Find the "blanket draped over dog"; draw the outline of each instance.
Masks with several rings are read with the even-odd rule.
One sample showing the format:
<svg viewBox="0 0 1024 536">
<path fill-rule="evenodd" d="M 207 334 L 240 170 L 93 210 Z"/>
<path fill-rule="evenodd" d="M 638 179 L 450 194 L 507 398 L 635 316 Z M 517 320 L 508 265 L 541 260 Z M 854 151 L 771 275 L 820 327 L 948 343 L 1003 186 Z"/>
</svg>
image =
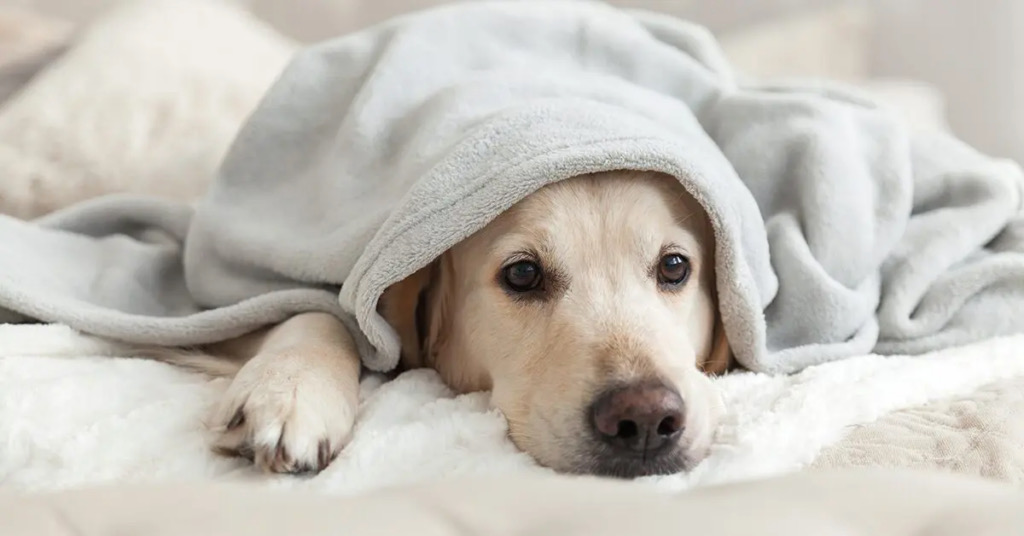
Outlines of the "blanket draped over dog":
<svg viewBox="0 0 1024 536">
<path fill-rule="evenodd" d="M 615 169 L 652 170 L 672 174 L 705 206 L 715 230 L 718 297 L 726 332 L 739 362 L 757 371 L 784 372 L 864 352 L 916 353 L 1024 329 L 1024 220 L 1020 215 L 1022 174 L 1016 165 L 991 159 L 942 134 L 912 135 L 895 119 L 850 91 L 819 86 L 754 86 L 737 78 L 705 29 L 672 18 L 585 2 L 484 2 L 444 7 L 392 20 L 376 27 L 312 47 L 298 54 L 241 130 L 210 193 L 195 207 L 154 199 L 116 195 L 85 202 L 30 223 L 0 215 L 0 321 L 56 321 L 90 333 L 139 344 L 190 345 L 223 340 L 302 311 L 331 311 L 353 328 L 368 368 L 386 371 L 397 363 L 399 339 L 376 310 L 384 288 L 409 275 L 539 187 L 577 175 Z"/>
</svg>

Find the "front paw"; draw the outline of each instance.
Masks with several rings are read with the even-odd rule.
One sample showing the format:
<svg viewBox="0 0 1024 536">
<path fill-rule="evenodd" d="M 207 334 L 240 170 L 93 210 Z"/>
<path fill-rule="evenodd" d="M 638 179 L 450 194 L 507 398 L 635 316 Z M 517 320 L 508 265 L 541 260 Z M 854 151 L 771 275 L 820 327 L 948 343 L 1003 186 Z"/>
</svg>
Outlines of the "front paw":
<svg viewBox="0 0 1024 536">
<path fill-rule="evenodd" d="M 311 366 L 309 357 L 278 352 L 257 355 L 242 368 L 232 382 L 214 414 L 213 429 L 219 434 L 213 446 L 216 451 L 226 454 L 246 457 L 266 471 L 278 473 L 319 472 L 330 464 L 350 438 L 358 406 L 358 378 L 348 378 L 321 367 Z"/>
</svg>

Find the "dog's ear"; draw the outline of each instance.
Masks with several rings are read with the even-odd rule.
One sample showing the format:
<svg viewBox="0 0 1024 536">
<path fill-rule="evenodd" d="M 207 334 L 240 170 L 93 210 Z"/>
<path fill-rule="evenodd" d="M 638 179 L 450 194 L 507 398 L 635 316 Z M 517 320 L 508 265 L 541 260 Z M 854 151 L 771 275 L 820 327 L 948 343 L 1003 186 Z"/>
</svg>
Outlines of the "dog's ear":
<svg viewBox="0 0 1024 536">
<path fill-rule="evenodd" d="M 723 323 L 721 319 L 721 314 L 716 312 L 716 320 L 714 328 L 712 347 L 708 356 L 701 367 L 705 373 L 712 374 L 720 374 L 726 372 L 735 366 L 735 360 L 725 332 Z"/>
<path fill-rule="evenodd" d="M 443 287 L 446 280 L 450 279 L 450 275 L 445 273 L 449 263 L 445 254 L 442 257 L 402 280 L 387 288 L 381 297 L 379 309 L 380 313 L 398 334 L 401 346 L 401 361 L 403 368 L 408 369 L 429 366 L 442 343 L 449 299 Z"/>
</svg>

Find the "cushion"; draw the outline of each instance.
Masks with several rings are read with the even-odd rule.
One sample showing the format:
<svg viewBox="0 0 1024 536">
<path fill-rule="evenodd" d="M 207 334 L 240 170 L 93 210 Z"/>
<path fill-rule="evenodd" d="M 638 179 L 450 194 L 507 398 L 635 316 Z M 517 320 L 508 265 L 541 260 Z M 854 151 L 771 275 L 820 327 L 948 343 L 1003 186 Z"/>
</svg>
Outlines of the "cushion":
<svg viewBox="0 0 1024 536">
<path fill-rule="evenodd" d="M 242 120 L 248 115 L 294 51 L 293 44 L 241 9 L 223 2 L 194 2 L 180 5 L 172 0 L 128 3 L 79 35 L 66 52 L 47 65 L 0 108 L 0 208 L 0 212 L 29 219 L 85 199 L 111 192 L 128 192 L 158 195 L 188 201 L 204 191 Z"/>
</svg>

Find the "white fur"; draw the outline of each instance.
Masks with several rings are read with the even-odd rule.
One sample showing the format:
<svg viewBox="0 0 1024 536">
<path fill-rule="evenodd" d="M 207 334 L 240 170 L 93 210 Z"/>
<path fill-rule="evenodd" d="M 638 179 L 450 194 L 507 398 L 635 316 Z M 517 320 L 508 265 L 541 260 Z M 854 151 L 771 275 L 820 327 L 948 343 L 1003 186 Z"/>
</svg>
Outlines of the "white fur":
<svg viewBox="0 0 1024 536">
<path fill-rule="evenodd" d="M 127 191 L 190 200 L 204 191 L 240 125 L 294 52 L 294 45 L 250 15 L 227 2 L 205 1 L 152 0 L 125 4 L 88 27 L 66 54 L 47 67 L 0 110 L 0 213 L 29 218 L 106 192 Z"/>
<path fill-rule="evenodd" d="M 229 386 L 211 421 L 218 430 L 233 419 L 238 411 L 244 410 L 245 422 L 236 429 L 225 429 L 216 444 L 234 450 L 249 440 L 256 452 L 258 463 L 275 467 L 281 472 L 302 467 L 316 467 L 321 439 L 336 448 L 343 446 L 350 436 L 354 421 L 357 403 L 347 391 L 353 390 L 326 376 L 333 376 L 331 360 L 310 357 L 289 352 L 259 353 L 244 365 Z M 288 454 L 287 459 L 275 461 L 274 457 L 280 446 Z"/>
<path fill-rule="evenodd" d="M 345 493 L 459 475 L 543 471 L 505 439 L 504 419 L 490 408 L 486 392 L 454 397 L 431 370 L 413 371 L 385 384 L 377 375 L 364 379 L 360 413 L 354 437 L 336 461 L 317 477 L 264 476 L 245 462 L 214 456 L 207 447 L 210 436 L 202 423 L 229 382 L 213 380 L 152 361 L 91 357 L 112 350 L 60 326 L 0 326 L 0 484 L 18 489 L 51 489 L 114 481 L 146 481 L 247 479 L 264 486 L 307 487 Z M 730 407 L 710 456 L 690 474 L 649 479 L 661 488 L 676 489 L 717 482 L 747 479 L 797 470 L 814 460 L 823 447 L 837 441 L 848 427 L 870 422 L 891 411 L 970 392 L 993 381 L 1024 375 L 1024 336 L 993 340 L 919 357 L 862 357 L 812 368 L 790 378 L 743 373 L 717 380 Z M 43 355 L 70 355 L 76 346 L 83 349 L 80 357 L 39 357 Z"/>
</svg>

